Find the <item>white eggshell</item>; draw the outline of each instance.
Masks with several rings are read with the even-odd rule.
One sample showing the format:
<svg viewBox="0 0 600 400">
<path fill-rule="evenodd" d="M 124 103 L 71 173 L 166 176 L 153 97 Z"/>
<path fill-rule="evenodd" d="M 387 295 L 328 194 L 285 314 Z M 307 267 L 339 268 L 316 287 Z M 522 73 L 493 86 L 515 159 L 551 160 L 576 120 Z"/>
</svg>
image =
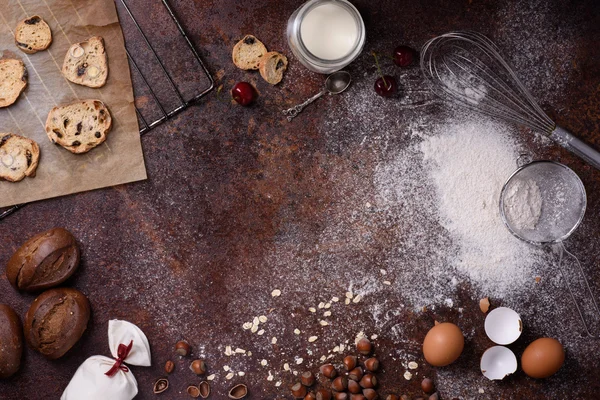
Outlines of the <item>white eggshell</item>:
<svg viewBox="0 0 600 400">
<path fill-rule="evenodd" d="M 495 346 L 486 350 L 481 358 L 480 365 L 481 371 L 485 377 L 491 380 L 501 380 L 513 373 L 517 370 L 517 360 L 515 354 L 509 349 L 503 346 Z"/>
<path fill-rule="evenodd" d="M 485 331 L 490 340 L 498 344 L 503 345 L 511 344 L 518 339 L 522 332 L 523 327 L 522 322 L 518 314 L 512 309 L 505 307 L 500 307 L 491 311 L 487 316 L 485 320 Z"/>
</svg>

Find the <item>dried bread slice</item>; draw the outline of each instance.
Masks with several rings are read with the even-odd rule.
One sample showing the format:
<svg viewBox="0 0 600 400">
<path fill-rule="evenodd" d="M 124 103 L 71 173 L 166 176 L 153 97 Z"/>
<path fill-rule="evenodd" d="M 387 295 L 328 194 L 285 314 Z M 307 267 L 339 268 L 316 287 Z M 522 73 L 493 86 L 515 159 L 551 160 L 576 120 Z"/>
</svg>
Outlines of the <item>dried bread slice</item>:
<svg viewBox="0 0 600 400">
<path fill-rule="evenodd" d="M 286 56 L 277 52 L 269 52 L 264 56 L 263 56 L 260 62 L 259 69 L 260 73 L 264 80 L 273 85 L 275 85 L 281 82 L 284 73 L 287 68 L 288 62 Z"/>
<path fill-rule="evenodd" d="M 232 54 L 233 62 L 238 68 L 246 70 L 255 70 L 259 69 L 259 64 L 263 56 L 267 53 L 267 49 L 262 42 L 252 35 L 247 35 L 235 45 Z"/>
<path fill-rule="evenodd" d="M 15 32 L 15 39 L 17 47 L 22 51 L 26 53 L 31 54 L 47 49 L 50 45 L 52 41 L 52 35 L 49 25 L 39 16 L 35 15 L 31 17 L 23 20 L 17 25 Z"/>
<path fill-rule="evenodd" d="M 0 180 L 6 180 L 12 182 L 19 182 L 27 176 L 34 177 L 38 165 L 40 153 L 38 144 L 34 141 L 18 135 L 10 133 L 0 133 Z"/>
<path fill-rule="evenodd" d="M 102 87 L 106 82 L 108 75 L 108 64 L 103 37 L 96 36 L 90 38 L 86 41 L 74 44 L 69 49 L 65 57 L 62 70 L 63 75 L 70 81 L 77 84 L 94 88 Z"/>
<path fill-rule="evenodd" d="M 50 140 L 54 143 L 60 145 L 73 153 L 78 154 L 85 153 L 104 142 L 112 125 L 112 119 L 108 109 L 100 100 L 85 100 L 58 107 L 54 107 L 50 112 L 47 119 L 45 129 Z"/>
<path fill-rule="evenodd" d="M 13 104 L 27 85 L 27 71 L 23 62 L 15 59 L 0 59 L 0 108 L 9 106 Z"/>
</svg>

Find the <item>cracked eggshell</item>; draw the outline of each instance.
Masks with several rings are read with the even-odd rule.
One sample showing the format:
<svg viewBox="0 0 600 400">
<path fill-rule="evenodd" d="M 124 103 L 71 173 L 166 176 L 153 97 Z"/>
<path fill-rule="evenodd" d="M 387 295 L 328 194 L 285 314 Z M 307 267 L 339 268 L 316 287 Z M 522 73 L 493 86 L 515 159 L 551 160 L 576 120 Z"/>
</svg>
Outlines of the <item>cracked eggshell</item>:
<svg viewBox="0 0 600 400">
<path fill-rule="evenodd" d="M 503 346 L 494 346 L 485 351 L 481 358 L 480 367 L 482 374 L 490 380 L 501 380 L 517 371 L 517 360 L 515 354 L 509 349 Z"/>
<path fill-rule="evenodd" d="M 523 329 L 523 325 L 519 315 L 512 309 L 505 307 L 500 307 L 490 311 L 485 320 L 485 331 L 490 340 L 491 340 L 497 344 L 504 345 L 511 344 L 519 338 Z"/>
</svg>

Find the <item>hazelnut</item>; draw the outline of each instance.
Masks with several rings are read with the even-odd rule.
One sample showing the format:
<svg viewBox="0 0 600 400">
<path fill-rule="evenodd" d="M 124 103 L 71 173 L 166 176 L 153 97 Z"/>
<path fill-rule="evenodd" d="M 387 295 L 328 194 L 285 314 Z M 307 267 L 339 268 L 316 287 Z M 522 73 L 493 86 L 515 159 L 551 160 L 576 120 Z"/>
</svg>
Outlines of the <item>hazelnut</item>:
<svg viewBox="0 0 600 400">
<path fill-rule="evenodd" d="M 348 391 L 352 394 L 356 394 L 361 393 L 361 389 L 362 390 L 358 382 L 354 380 L 349 380 L 348 383 Z"/>
<path fill-rule="evenodd" d="M 370 341 L 365 336 L 358 341 L 357 346 L 357 350 L 360 354 L 364 355 L 368 355 L 371 353 L 372 349 L 372 345 Z"/>
<path fill-rule="evenodd" d="M 305 397 L 307 393 L 307 390 L 305 386 L 303 386 L 300 382 L 296 382 L 291 388 L 292 395 L 297 399 L 301 399 Z"/>
<path fill-rule="evenodd" d="M 169 386 L 169 382 L 166 378 L 162 378 L 160 379 L 159 379 L 155 382 L 153 387 L 153 391 L 155 394 L 159 394 L 167 390 Z"/>
<path fill-rule="evenodd" d="M 365 396 L 362 394 L 353 394 L 350 396 L 350 400 L 366 400 Z"/>
<path fill-rule="evenodd" d="M 343 360 L 343 362 L 345 366 L 347 371 L 350 371 L 354 369 L 357 365 L 357 357 L 355 356 L 346 356 Z"/>
<path fill-rule="evenodd" d="M 378 394 L 377 393 L 374 389 L 369 388 L 363 390 L 363 396 L 364 396 L 366 400 L 375 400 L 378 398 Z"/>
<path fill-rule="evenodd" d="M 228 397 L 231 399 L 240 399 L 244 398 L 248 394 L 248 390 L 245 384 L 237 384 L 233 388 L 232 387 L 228 393 Z"/>
<path fill-rule="evenodd" d="M 183 357 L 187 356 L 190 352 L 191 349 L 189 344 L 187 342 L 183 341 L 178 341 L 175 346 L 175 350 L 177 354 Z"/>
<path fill-rule="evenodd" d="M 439 400 L 439 397 L 438 392 L 436 392 L 432 394 L 429 398 L 429 400 Z"/>
<path fill-rule="evenodd" d="M 316 394 L 315 396 L 314 392 L 309 392 L 304 398 L 304 400 L 316 400 Z"/>
<path fill-rule="evenodd" d="M 314 374 L 310 371 L 303 372 L 300 378 L 303 385 L 308 387 L 312 386 L 315 382 L 315 378 Z"/>
<path fill-rule="evenodd" d="M 348 373 L 348 378 L 351 380 L 357 381 L 357 382 L 361 380 L 363 376 L 363 372 L 361 368 L 360 367 L 356 367 Z"/>
<path fill-rule="evenodd" d="M 385 400 L 399 400 L 398 396 L 396 395 L 390 394 L 392 395 L 388 395 Z"/>
<path fill-rule="evenodd" d="M 345 391 L 348 387 L 348 379 L 345 377 L 339 376 L 333 380 L 331 387 L 336 391 L 341 392 Z"/>
<path fill-rule="evenodd" d="M 405 394 L 401 396 L 400 400 L 410 400 L 410 397 L 407 395 Z"/>
<path fill-rule="evenodd" d="M 361 387 L 366 388 L 373 388 L 377 386 L 377 379 L 373 374 L 367 373 L 362 378 L 359 383 Z"/>
<path fill-rule="evenodd" d="M 197 375 L 204 375 L 206 372 L 206 365 L 204 361 L 199 359 L 193 361 L 190 366 L 190 370 L 191 370 Z"/>
<path fill-rule="evenodd" d="M 330 391 L 326 389 L 321 389 L 317 391 L 316 396 L 316 400 L 331 400 L 331 391 Z"/>
<path fill-rule="evenodd" d="M 328 378 L 331 379 L 336 378 L 337 372 L 335 368 L 332 364 L 325 364 L 320 367 L 320 371 L 322 375 Z"/>
<path fill-rule="evenodd" d="M 367 370 L 372 372 L 377 371 L 377 370 L 379 367 L 379 360 L 374 357 L 373 357 L 364 361 L 364 365 Z"/>
<path fill-rule="evenodd" d="M 428 394 L 432 393 L 434 389 L 434 385 L 432 380 L 428 378 L 424 378 L 421 383 L 421 388 L 423 391 L 424 392 Z"/>
<path fill-rule="evenodd" d="M 349 395 L 345 392 L 336 392 L 333 397 L 334 397 L 334 400 L 347 400 L 349 399 Z"/>
<path fill-rule="evenodd" d="M 211 391 L 209 383 L 206 381 L 204 381 L 200 383 L 198 387 L 200 391 L 200 396 L 204 399 L 208 398 L 208 395 L 209 397 Z"/>
<path fill-rule="evenodd" d="M 170 360 L 169 360 L 165 363 L 165 367 L 164 368 L 166 373 L 169 374 L 173 372 L 175 366 L 173 362 Z"/>
<path fill-rule="evenodd" d="M 198 398 L 200 395 L 200 391 L 198 387 L 191 385 L 192 386 L 188 386 L 187 391 L 188 395 L 192 397 L 193 398 Z"/>
</svg>

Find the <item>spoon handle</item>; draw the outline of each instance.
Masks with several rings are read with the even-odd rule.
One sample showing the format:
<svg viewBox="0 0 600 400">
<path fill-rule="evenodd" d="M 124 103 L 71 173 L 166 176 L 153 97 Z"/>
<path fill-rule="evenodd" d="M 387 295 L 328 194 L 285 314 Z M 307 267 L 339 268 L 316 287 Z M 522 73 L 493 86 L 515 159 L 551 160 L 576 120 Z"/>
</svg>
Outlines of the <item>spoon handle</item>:
<svg viewBox="0 0 600 400">
<path fill-rule="evenodd" d="M 298 115 L 305 107 L 313 102 L 322 96 L 326 93 L 327 93 L 327 90 L 322 90 L 322 91 L 300 104 L 286 110 L 283 110 L 283 114 L 287 116 L 288 121 L 292 121 L 292 119 Z"/>
</svg>

